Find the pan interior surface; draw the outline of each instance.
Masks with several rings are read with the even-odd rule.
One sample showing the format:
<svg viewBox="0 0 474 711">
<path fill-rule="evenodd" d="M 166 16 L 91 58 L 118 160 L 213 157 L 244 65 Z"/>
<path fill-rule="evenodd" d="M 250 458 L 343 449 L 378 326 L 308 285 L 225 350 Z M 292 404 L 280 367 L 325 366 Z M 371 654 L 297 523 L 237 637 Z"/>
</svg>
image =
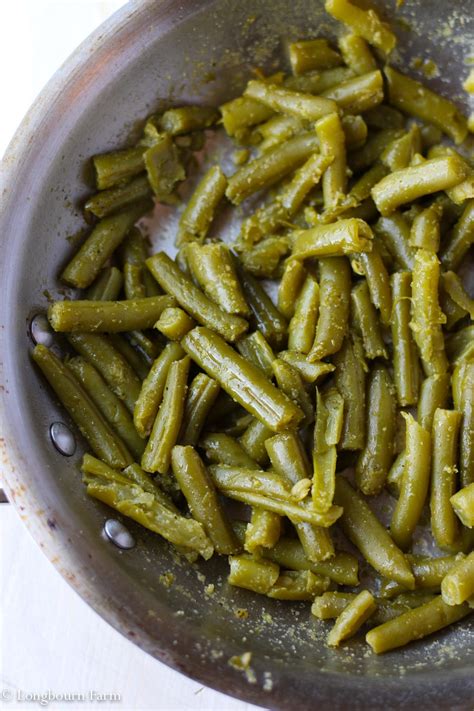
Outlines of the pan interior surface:
<svg viewBox="0 0 474 711">
<path fill-rule="evenodd" d="M 87 498 L 78 469 L 84 449 L 81 443 L 69 459 L 56 452 L 48 436 L 51 422 L 67 421 L 29 361 L 31 316 L 45 310 L 47 298 L 63 297 L 69 293 L 58 285 L 57 275 L 77 244 L 76 237 L 85 226 L 79 208 L 92 188 L 85 165 L 86 157 L 124 144 L 139 120 L 156 108 L 183 103 L 218 104 L 239 92 L 254 66 L 269 70 L 285 64 L 284 40 L 309 37 L 335 37 L 338 30 L 319 1 L 295 0 L 222 0 L 175 3 L 170 1 L 130 3 L 79 48 L 38 99 L 13 142 L 5 159 L 3 213 L 0 219 L 2 246 L 0 276 L 3 287 L 0 344 L 2 398 L 4 414 L 2 451 L 8 491 L 37 540 L 72 584 L 105 618 L 137 644 L 161 660 L 219 690 L 271 708 L 308 708 L 318 702 L 337 708 L 397 708 L 436 703 L 440 708 L 467 707 L 473 697 L 474 639 L 472 622 L 466 621 L 434 637 L 378 658 L 361 641 L 353 641 L 335 651 L 324 646 L 329 625 L 312 618 L 308 604 L 277 602 L 226 585 L 227 562 L 216 560 L 191 566 L 176 557 L 164 540 L 127 521 L 138 545 L 132 550 L 119 550 L 100 534 L 111 510 Z M 440 73 L 427 84 L 456 100 L 469 113 L 461 82 L 468 72 L 466 62 L 474 46 L 474 1 L 464 0 L 442 3 L 437 0 L 408 0 L 398 9 L 391 3 L 373 3 L 392 24 L 400 40 L 395 65 L 409 70 L 413 58 L 433 59 Z M 173 208 L 160 208 L 152 224 L 153 247 L 170 251 L 177 215 Z M 229 658 L 251 650 L 250 666 L 242 671 L 229 664 Z M 229 236 L 236 225 L 221 225 Z"/>
</svg>

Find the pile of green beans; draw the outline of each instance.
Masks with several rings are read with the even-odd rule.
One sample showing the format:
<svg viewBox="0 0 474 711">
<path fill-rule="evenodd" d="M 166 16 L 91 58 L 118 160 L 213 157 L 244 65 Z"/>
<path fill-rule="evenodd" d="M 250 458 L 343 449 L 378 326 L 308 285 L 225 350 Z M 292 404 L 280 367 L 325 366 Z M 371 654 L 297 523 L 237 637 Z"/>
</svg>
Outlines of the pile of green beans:
<svg viewBox="0 0 474 711">
<path fill-rule="evenodd" d="M 463 265 L 474 242 L 474 167 L 452 147 L 440 144 L 442 132 L 458 146 L 467 138 L 467 122 L 453 103 L 387 64 L 397 38 L 377 15 L 345 0 L 326 0 L 326 10 L 347 27 L 336 48 L 320 37 L 288 44 L 290 71 L 250 79 L 243 94 L 220 107 L 184 106 L 150 116 L 136 145 L 93 157 L 97 191 L 83 206 L 92 231 L 61 273 L 62 283 L 82 290 L 76 299 L 53 302 L 47 311 L 51 327 L 59 336 L 54 351 L 38 344 L 31 355 L 91 450 L 81 461 L 87 493 L 165 539 L 191 562 L 216 555 L 229 556 L 229 584 L 281 601 L 309 601 L 314 618 L 336 620 L 326 640 L 332 648 L 369 626 L 365 641 L 378 654 L 426 636 L 468 615 L 474 606 L 474 300 L 465 283 Z M 179 205 L 181 186 L 197 166 L 192 154 L 204 148 L 208 131 L 225 132 L 235 148 L 233 173 L 210 161 L 180 215 L 174 260 L 163 252 L 154 253 L 136 223 L 156 202 Z M 243 203 L 245 217 L 234 243 L 224 243 L 216 234 L 216 215 Z M 431 557 L 416 555 L 421 522 L 429 521 L 434 553 Z M 358 582 L 359 557 L 374 571 L 368 590 Z M 344 536 L 359 551 L 357 556 L 338 548 Z M 277 282 L 278 299 L 270 299 L 266 279 Z"/>
</svg>

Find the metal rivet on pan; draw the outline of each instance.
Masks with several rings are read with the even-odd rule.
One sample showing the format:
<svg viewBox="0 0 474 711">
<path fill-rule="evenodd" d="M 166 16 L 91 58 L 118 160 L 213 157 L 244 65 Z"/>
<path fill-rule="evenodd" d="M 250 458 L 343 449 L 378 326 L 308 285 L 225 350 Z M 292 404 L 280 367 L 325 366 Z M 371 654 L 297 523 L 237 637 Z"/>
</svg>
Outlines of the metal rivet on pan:
<svg viewBox="0 0 474 711">
<path fill-rule="evenodd" d="M 60 422 L 53 422 L 50 427 L 50 436 L 53 444 L 59 453 L 65 456 L 71 456 L 75 453 L 76 447 L 76 441 L 74 435 L 64 423 Z"/>
<path fill-rule="evenodd" d="M 37 314 L 32 319 L 30 325 L 30 335 L 35 344 L 39 344 L 50 347 L 53 343 L 53 334 L 47 318 L 44 314 Z"/>
<path fill-rule="evenodd" d="M 133 548 L 135 545 L 135 541 L 133 537 L 126 527 L 119 521 L 115 519 L 108 519 L 104 525 L 104 531 L 109 540 L 113 542 L 118 547 L 125 550 Z"/>
</svg>

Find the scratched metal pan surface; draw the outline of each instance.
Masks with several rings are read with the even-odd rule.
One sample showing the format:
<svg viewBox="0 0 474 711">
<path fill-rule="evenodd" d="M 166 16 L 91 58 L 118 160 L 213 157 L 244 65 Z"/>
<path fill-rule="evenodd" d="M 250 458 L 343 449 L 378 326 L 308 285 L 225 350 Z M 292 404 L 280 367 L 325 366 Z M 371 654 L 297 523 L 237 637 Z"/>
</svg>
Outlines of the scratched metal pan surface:
<svg viewBox="0 0 474 711">
<path fill-rule="evenodd" d="M 159 0 L 129 3 L 82 44 L 49 83 L 28 114 L 9 147 L 2 170 L 0 233 L 0 394 L 2 405 L 1 453 L 7 493 L 38 543 L 75 590 L 113 626 L 156 658 L 211 687 L 262 706 L 280 709 L 308 708 L 357 709 L 470 708 L 474 697 L 474 636 L 468 622 L 399 651 L 376 657 L 361 642 L 353 642 L 336 651 L 325 647 L 326 625 L 311 618 L 307 605 L 279 603 L 225 585 L 226 562 L 216 561 L 190 566 L 176 560 L 166 543 L 137 526 L 129 526 L 138 543 L 132 551 L 120 551 L 102 536 L 107 508 L 86 498 L 78 470 L 82 446 L 69 459 L 62 456 L 50 445 L 49 425 L 65 417 L 30 364 L 29 319 L 46 307 L 45 289 L 59 295 L 57 275 L 74 248 L 67 238 L 85 227 L 78 207 L 91 189 L 83 164 L 88 156 L 123 144 L 136 122 L 159 105 L 185 102 L 218 103 L 239 91 L 253 66 L 269 68 L 284 60 L 282 40 L 313 36 L 335 36 L 337 26 L 325 15 L 320 0 Z M 441 73 L 427 83 L 468 106 L 460 84 L 467 71 L 464 61 L 474 47 L 474 0 L 407 0 L 397 11 L 392 1 L 375 3 L 393 24 L 401 42 L 396 64 L 407 67 L 415 56 L 435 61 Z M 176 217 L 173 210 L 162 210 L 153 224 L 153 245 L 168 248 Z M 251 670 L 247 675 L 229 665 L 228 658 L 252 650 Z M 168 572 L 174 575 L 174 584 L 167 588 Z M 214 595 L 204 591 L 211 582 L 215 585 Z M 248 611 L 247 617 L 236 614 L 241 608 Z"/>
</svg>

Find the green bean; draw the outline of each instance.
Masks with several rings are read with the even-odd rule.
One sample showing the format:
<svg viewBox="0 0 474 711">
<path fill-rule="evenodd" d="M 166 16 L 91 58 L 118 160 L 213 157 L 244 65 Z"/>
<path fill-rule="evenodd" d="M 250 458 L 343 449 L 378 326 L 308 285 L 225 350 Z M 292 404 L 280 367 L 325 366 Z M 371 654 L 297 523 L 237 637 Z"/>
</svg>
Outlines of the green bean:
<svg viewBox="0 0 474 711">
<path fill-rule="evenodd" d="M 259 465 L 263 467 L 267 464 L 268 460 L 267 452 L 265 444 L 267 439 L 273 436 L 273 431 L 257 419 L 253 419 L 239 439 L 240 444 L 252 460 L 256 461 Z"/>
<path fill-rule="evenodd" d="M 474 482 L 460 490 L 449 499 L 456 514 L 464 526 L 470 528 L 474 528 Z"/>
<path fill-rule="evenodd" d="M 415 581 L 409 565 L 405 557 L 362 497 L 357 493 L 343 477 L 339 476 L 336 480 L 336 494 L 335 501 L 344 508 L 341 520 L 342 527 L 347 536 L 360 551 L 369 564 L 378 572 L 385 577 L 400 583 L 409 589 L 414 589 Z"/>
<path fill-rule="evenodd" d="M 195 328 L 185 336 L 182 342 L 183 348 L 206 373 L 215 379 L 228 394 L 250 413 L 273 431 L 279 431 L 296 427 L 303 418 L 301 410 L 269 381 L 263 375 L 257 367 L 248 362 L 237 353 L 216 334 L 205 328 Z"/>
<path fill-rule="evenodd" d="M 433 420 L 435 412 L 438 408 L 445 408 L 447 404 L 449 391 L 450 379 L 449 374 L 445 373 L 444 374 L 434 375 L 424 379 L 421 386 L 418 404 L 417 420 L 422 428 L 430 432 L 433 424 Z"/>
<path fill-rule="evenodd" d="M 132 462 L 133 458 L 120 438 L 109 425 L 92 399 L 76 378 L 73 372 L 56 357 L 54 353 L 42 345 L 36 345 L 31 356 L 40 369 L 62 404 L 95 454 L 113 467 L 121 468 Z"/>
<path fill-rule="evenodd" d="M 319 619 L 324 620 L 337 618 L 342 612 L 356 597 L 357 593 L 335 592 L 331 591 L 329 592 L 325 592 L 321 595 L 315 598 L 311 608 L 311 613 Z"/>
<path fill-rule="evenodd" d="M 263 139 L 259 146 L 259 151 L 263 152 L 288 139 L 301 132 L 304 128 L 304 122 L 293 116 L 282 114 L 272 115 L 266 122 L 261 124 L 255 129 Z"/>
<path fill-rule="evenodd" d="M 132 413 L 141 388 L 141 382 L 129 364 L 125 359 L 106 337 L 95 334 L 84 334 L 74 333 L 69 335 L 68 339 L 75 350 L 96 368 L 102 376 L 110 388 L 125 404 Z"/>
<path fill-rule="evenodd" d="M 169 307 L 164 309 L 159 318 L 153 326 L 167 338 L 172 341 L 179 341 L 196 325 L 193 319 L 190 318 L 186 312 L 179 308 L 173 307 Z"/>
<path fill-rule="evenodd" d="M 140 299 L 115 301 L 87 301 L 79 300 L 54 302 L 48 309 L 48 316 L 50 323 L 55 331 L 88 333 L 99 332 L 120 332 L 151 328 L 165 309 L 173 306 L 174 300 L 166 296 L 157 296 Z"/>
<path fill-rule="evenodd" d="M 129 300 L 143 299 L 147 296 L 146 289 L 143 279 L 143 267 L 127 262 L 126 261 L 123 268 L 124 282 L 124 290 L 126 299 Z"/>
<path fill-rule="evenodd" d="M 319 360 L 337 352 L 340 348 L 347 331 L 348 325 L 350 297 L 350 267 L 348 261 L 342 257 L 324 258 L 319 261 L 320 277 L 320 300 L 319 315 L 314 343 L 308 357 L 312 361 Z"/>
<path fill-rule="evenodd" d="M 464 557 L 461 553 L 457 555 L 451 555 L 434 558 L 417 555 L 406 555 L 409 561 L 415 578 L 415 586 L 417 591 L 427 591 L 439 590 L 443 579 L 455 564 Z M 389 597 L 398 596 L 404 592 L 405 588 L 394 581 L 382 581 L 380 591 L 381 597 Z"/>
<path fill-rule="evenodd" d="M 382 490 L 394 457 L 394 444 L 396 424 L 396 405 L 394 389 L 388 370 L 384 366 L 376 365 L 370 374 L 367 398 L 367 438 L 365 446 L 358 458 L 356 469 L 356 479 L 359 489 L 366 495 L 372 495 L 379 494 Z"/>
<path fill-rule="evenodd" d="M 395 139 L 404 134 L 399 128 L 384 128 L 369 137 L 363 147 L 350 153 L 349 158 L 350 168 L 357 173 L 372 166 L 380 157 L 384 149 Z"/>
<path fill-rule="evenodd" d="M 444 338 L 441 326 L 445 321 L 445 317 L 439 306 L 438 295 L 439 273 L 439 260 L 435 254 L 426 250 L 418 249 L 415 257 L 412 278 L 412 320 L 410 324 L 421 358 L 425 372 L 428 376 L 446 372 L 448 365 L 444 344 Z"/>
<path fill-rule="evenodd" d="M 467 134 L 466 120 L 451 101 L 440 96 L 417 81 L 389 67 L 385 67 L 384 72 L 388 83 L 389 97 L 390 104 L 396 108 L 406 113 L 438 127 L 458 144 L 464 140 Z"/>
<path fill-rule="evenodd" d="M 319 307 L 319 286 L 316 280 L 310 275 L 308 275 L 297 299 L 294 315 L 290 321 L 288 335 L 288 348 L 306 354 L 310 352 L 315 336 L 317 319 Z"/>
<path fill-rule="evenodd" d="M 132 418 L 122 401 L 110 390 L 97 370 L 84 359 L 80 357 L 75 357 L 69 360 L 67 364 L 108 423 L 118 435 L 135 458 L 139 459 L 144 449 L 144 444 L 134 427 Z"/>
<path fill-rule="evenodd" d="M 377 67 L 375 60 L 364 38 L 356 34 L 349 34 L 342 36 L 339 40 L 339 45 L 345 64 L 351 68 L 357 75 L 362 75 L 375 70 Z"/>
<path fill-rule="evenodd" d="M 433 158 L 441 156 L 454 156 L 462 161 L 467 175 L 465 179 L 457 185 L 445 191 L 450 200 L 457 205 L 461 205 L 466 200 L 474 197 L 474 171 L 468 162 L 454 149 L 448 146 L 440 145 L 436 145 L 431 147 L 428 153 L 428 158 Z"/>
<path fill-rule="evenodd" d="M 444 268 L 454 270 L 459 266 L 474 240 L 474 198 L 467 201 L 466 205 L 461 216 L 454 226 L 448 238 L 448 241 L 441 251 L 440 257 Z"/>
<path fill-rule="evenodd" d="M 214 486 L 205 466 L 194 448 L 190 446 L 174 446 L 171 453 L 172 469 L 187 502 L 193 518 L 201 523 L 214 546 L 216 552 L 223 554 L 231 554 L 237 552 L 240 547 L 220 503 Z"/>
<path fill-rule="evenodd" d="M 143 380 L 147 375 L 149 371 L 149 367 L 142 356 L 132 345 L 126 337 L 121 334 L 109 334 L 106 338 L 109 344 L 124 358 L 126 362 L 138 376 L 139 380 Z"/>
<path fill-rule="evenodd" d="M 239 339 L 236 344 L 237 349 L 242 356 L 255 365 L 260 368 L 267 378 L 271 380 L 273 376 L 273 369 L 272 364 L 275 358 L 273 351 L 261 332 L 257 330 L 250 334 Z"/>
<path fill-rule="evenodd" d="M 313 478 L 312 497 L 314 508 L 318 511 L 324 512 L 330 509 L 333 504 L 335 486 L 336 472 L 337 454 L 336 447 L 333 445 L 323 452 L 313 452 Z"/>
<path fill-rule="evenodd" d="M 467 172 L 464 162 L 456 156 L 442 156 L 394 172 L 388 175 L 375 185 L 371 192 L 372 197 L 378 209 L 385 217 L 402 205 L 406 203 L 441 190 L 445 190 L 453 187 L 465 179 Z"/>
<path fill-rule="evenodd" d="M 144 165 L 143 154 L 146 149 L 142 146 L 137 146 L 132 148 L 127 149 L 94 156 L 92 160 L 95 172 L 96 184 L 98 189 L 102 190 L 120 185 L 129 180 L 144 170 Z"/>
<path fill-rule="evenodd" d="M 358 562 L 356 557 L 351 554 L 343 552 L 338 552 L 335 556 L 328 560 L 312 562 L 307 558 L 300 542 L 294 539 L 282 537 L 275 546 L 271 549 L 263 551 L 264 556 L 278 564 L 283 568 L 302 571 L 309 570 L 316 575 L 326 576 L 338 584 L 351 586 L 358 585 Z"/>
<path fill-rule="evenodd" d="M 432 430 L 432 462 L 430 508 L 431 512 L 431 531 L 437 544 L 441 549 L 453 545 L 460 531 L 458 521 L 449 500 L 456 490 L 457 458 L 458 439 L 461 416 L 459 412 L 438 408 L 434 414 Z"/>
<path fill-rule="evenodd" d="M 328 577 L 317 576 L 309 570 L 307 571 L 283 571 L 267 594 L 268 597 L 275 599 L 296 601 L 297 600 L 313 600 L 315 595 L 321 594 L 329 587 L 330 581 Z"/>
<path fill-rule="evenodd" d="M 311 609 L 313 615 L 318 618 L 324 620 L 338 617 L 343 611 L 356 597 L 356 593 L 326 592 L 315 599 Z M 393 602 L 376 598 L 375 600 L 377 607 L 370 617 L 369 624 L 379 625 L 405 612 L 410 609 L 433 599 L 433 595 L 428 596 L 425 592 L 422 597 L 419 597 L 408 600 L 399 601 L 399 599 Z M 406 593 L 405 596 L 410 595 L 414 595 L 416 593 Z"/>
<path fill-rule="evenodd" d="M 403 269 L 410 270 L 413 268 L 415 252 L 409 244 L 410 234 L 410 227 L 404 216 L 400 212 L 396 212 L 388 217 L 381 217 L 377 222 L 374 228 L 376 236 L 380 238 L 387 250 L 399 266 Z"/>
<path fill-rule="evenodd" d="M 282 227 L 287 225 L 289 218 L 289 212 L 281 205 L 281 194 L 278 192 L 277 200 L 265 204 L 248 217 L 243 220 L 241 226 L 239 235 L 235 245 L 236 251 L 243 253 L 248 249 L 252 248 L 263 239 L 267 235 L 277 231 Z M 293 180 L 288 184 L 291 186 Z"/>
<path fill-rule="evenodd" d="M 474 354 L 474 325 L 464 327 L 447 337 L 445 345 L 447 357 L 451 365 L 456 365 L 459 363 L 472 361 Z"/>
<path fill-rule="evenodd" d="M 334 365 L 321 361 L 309 362 L 304 355 L 294 351 L 280 351 L 279 358 L 286 362 L 298 371 L 305 382 L 309 383 L 313 383 L 321 377 L 335 370 Z"/>
<path fill-rule="evenodd" d="M 404 472 L 401 482 L 400 494 L 394 510 L 390 526 L 391 534 L 396 544 L 402 549 L 406 549 L 410 544 L 414 530 L 419 520 L 427 497 L 430 479 L 431 453 L 431 434 L 425 430 L 414 420 L 413 416 L 402 412 L 406 421 L 406 454 Z"/>
<path fill-rule="evenodd" d="M 272 347 L 281 348 L 284 344 L 286 340 L 287 328 L 287 324 L 286 320 L 273 303 L 271 299 L 258 280 L 238 265 L 237 271 L 244 293 L 246 301 L 250 307 L 257 328 L 262 334 Z"/>
<path fill-rule="evenodd" d="M 264 278 L 273 279 L 277 277 L 282 259 L 287 256 L 291 248 L 291 240 L 286 236 L 271 236 L 262 240 L 256 245 L 248 250 L 242 250 L 240 254 L 241 261 L 248 272 L 258 278 Z"/>
<path fill-rule="evenodd" d="M 415 405 L 418 399 L 419 377 L 418 358 L 410 327 L 411 272 L 395 272 L 391 277 L 393 308 L 392 331 L 394 380 L 400 405 L 404 406 Z"/>
<path fill-rule="evenodd" d="M 279 358 L 272 361 L 272 369 L 279 388 L 287 396 L 304 412 L 305 416 L 304 424 L 310 424 L 314 418 L 313 406 L 302 377 L 299 371 L 291 365 L 283 360 Z"/>
<path fill-rule="evenodd" d="M 226 103 L 220 106 L 220 110 L 222 117 L 222 123 L 227 134 L 238 139 L 243 135 L 246 130 L 255 125 L 268 120 L 273 114 L 272 110 L 258 101 L 245 96 L 241 96 Z"/>
<path fill-rule="evenodd" d="M 291 258 L 286 261 L 284 270 L 278 288 L 278 308 L 285 318 L 290 320 L 294 314 L 296 306 L 296 302 L 306 277 L 307 273 L 302 262 L 297 259 Z"/>
<path fill-rule="evenodd" d="M 92 214 L 101 219 L 108 216 L 116 211 L 121 210 L 139 201 L 149 198 L 151 195 L 151 189 L 146 175 L 140 175 L 127 183 L 110 188 L 99 192 L 94 195 L 85 203 L 84 207 L 85 211 Z"/>
<path fill-rule="evenodd" d="M 248 82 L 244 95 L 260 102 L 277 112 L 291 115 L 303 120 L 313 122 L 325 115 L 337 111 L 337 105 L 332 101 L 319 96 L 299 92 L 264 81 L 253 80 Z"/>
<path fill-rule="evenodd" d="M 92 300 L 98 300 L 115 301 L 121 292 L 124 280 L 121 271 L 115 267 L 109 267 L 102 269 L 98 276 L 86 293 L 87 299 Z"/>
<path fill-rule="evenodd" d="M 317 137 L 311 133 L 303 133 L 268 151 L 260 157 L 253 160 L 241 167 L 229 178 L 226 193 L 227 198 L 234 204 L 240 204 L 243 200 L 259 190 L 270 186 L 296 169 L 316 150 L 318 142 Z"/>
<path fill-rule="evenodd" d="M 387 358 L 387 352 L 383 340 L 377 313 L 371 299 L 368 285 L 365 279 L 352 288 L 351 295 L 351 301 L 353 312 L 353 316 L 357 329 L 361 336 L 365 354 L 367 358 L 372 360 L 379 357 Z"/>
<path fill-rule="evenodd" d="M 409 611 L 369 631 L 366 636 L 366 640 L 376 654 L 379 654 L 404 645 L 412 641 L 421 639 L 465 617 L 469 612 L 469 605 L 448 606 L 439 595 L 433 600 Z"/>
<path fill-rule="evenodd" d="M 350 77 L 354 76 L 354 72 L 348 67 L 339 66 L 330 69 L 308 72 L 299 76 L 290 76 L 284 80 L 284 85 L 296 91 L 301 91 L 313 94 L 320 94 L 326 90 L 341 83 Z"/>
<path fill-rule="evenodd" d="M 392 172 L 402 170 L 411 164 L 415 155 L 420 154 L 421 150 L 421 134 L 418 126 L 415 123 L 408 131 L 401 136 L 393 140 L 382 152 L 380 158 L 381 162 Z"/>
<path fill-rule="evenodd" d="M 159 125 L 162 130 L 174 136 L 185 134 L 211 127 L 216 123 L 219 117 L 218 111 L 214 107 L 198 106 L 183 106 L 165 111 L 159 120 Z"/>
<path fill-rule="evenodd" d="M 276 582 L 279 576 L 279 566 L 267 560 L 258 560 L 247 555 L 229 556 L 230 572 L 228 579 L 229 584 L 239 587 L 242 587 L 261 594 L 267 594 Z"/>
<path fill-rule="evenodd" d="M 434 202 L 417 216 L 413 222 L 411 228 L 409 242 L 410 246 L 436 252 L 439 250 L 440 238 L 440 221 L 442 213 L 442 206 L 438 203 Z"/>
<path fill-rule="evenodd" d="M 188 241 L 197 240 L 201 241 L 206 237 L 213 220 L 219 204 L 224 196 L 227 185 L 227 180 L 220 167 L 216 165 L 211 167 L 201 179 L 181 216 L 176 241 L 178 245 Z"/>
<path fill-rule="evenodd" d="M 356 273 L 361 272 L 366 278 L 372 302 L 379 311 L 382 323 L 387 326 L 391 323 L 392 309 L 392 297 L 389 276 L 383 260 L 380 254 L 379 247 L 375 241 L 370 252 L 363 252 L 357 255 L 357 259 L 353 260 L 357 266 Z"/>
<path fill-rule="evenodd" d="M 372 167 L 359 178 L 354 184 L 351 189 L 350 194 L 357 202 L 363 201 L 370 197 L 372 187 L 384 177 L 388 172 L 385 166 L 380 163 L 375 163 Z"/>
<path fill-rule="evenodd" d="M 83 479 L 87 486 L 87 493 L 100 500 L 149 529 L 159 534 L 178 547 L 178 551 L 197 551 L 207 560 L 213 555 L 214 549 L 201 524 L 195 520 L 181 516 L 169 503 L 159 491 L 157 487 L 151 489 L 149 481 L 144 489 L 137 481 L 137 471 L 129 468 L 123 474 L 111 469 L 98 460 L 86 454 L 83 460 L 82 468 L 85 474 Z M 142 477 L 138 477 L 143 485 Z"/>
<path fill-rule="evenodd" d="M 466 291 L 458 275 L 451 271 L 446 271 L 441 276 L 441 280 L 444 291 L 450 296 L 452 300 L 466 312 L 467 312 L 472 320 L 474 320 L 474 299 L 472 299 Z"/>
<path fill-rule="evenodd" d="M 324 39 L 314 39 L 294 42 L 290 43 L 288 47 L 288 53 L 291 67 L 293 74 L 300 75 L 315 69 L 327 69 L 339 66 L 343 63 L 341 56 L 329 46 L 328 41 Z"/>
<path fill-rule="evenodd" d="M 392 495 L 396 498 L 400 496 L 401 481 L 404 473 L 405 463 L 405 452 L 401 451 L 394 461 L 387 476 L 386 483 L 387 488 Z"/>
<path fill-rule="evenodd" d="M 373 45 L 379 49 L 386 55 L 390 54 L 396 45 L 396 37 L 380 19 L 374 10 L 365 10 L 351 3 L 347 0 L 326 0 L 325 5 L 326 11 L 336 19 L 349 26 L 354 33 L 365 39 L 368 43 Z"/>
<path fill-rule="evenodd" d="M 466 315 L 466 311 L 459 306 L 449 295 L 443 288 L 443 276 L 441 273 L 440 278 L 440 283 L 441 289 L 439 295 L 439 301 L 441 309 L 446 318 L 445 329 L 449 331 L 453 329 L 459 322 L 464 319 Z"/>
<path fill-rule="evenodd" d="M 100 272 L 103 266 L 123 240 L 135 222 L 149 210 L 152 205 L 151 201 L 139 202 L 128 209 L 105 218 L 97 224 L 81 247 L 66 267 L 62 273 L 61 279 L 69 285 L 79 288 L 88 288 Z"/>
<path fill-rule="evenodd" d="M 345 137 L 341 122 L 337 113 L 331 113 L 318 121 L 315 125 L 316 134 L 320 142 L 321 148 L 323 155 L 330 155 L 333 159 L 331 163 L 326 169 L 323 176 L 322 181 L 324 204 L 325 209 L 330 209 L 340 204 L 346 194 L 347 188 L 347 179 L 346 158 Z"/>
<path fill-rule="evenodd" d="M 378 69 L 365 74 L 347 79 L 340 84 L 324 91 L 321 96 L 336 102 L 337 106 L 347 114 L 358 114 L 373 108 L 382 102 L 384 97 L 383 88 L 383 76 Z"/>
<path fill-rule="evenodd" d="M 145 471 L 166 474 L 170 466 L 171 452 L 177 441 L 182 422 L 187 386 L 187 380 L 190 361 L 188 357 L 172 362 L 169 367 L 162 401 L 155 419 L 151 433 L 141 460 L 141 466 Z"/>
<path fill-rule="evenodd" d="M 470 362 L 466 368 L 461 386 L 460 409 L 462 413 L 462 419 L 460 435 L 460 455 L 459 460 L 460 482 L 463 487 L 468 485 L 474 482 L 474 362 Z"/>
<path fill-rule="evenodd" d="M 382 104 L 371 109 L 364 114 L 364 118 L 370 128 L 383 129 L 402 129 L 405 124 L 405 117 L 396 109 L 386 104 Z"/>
<path fill-rule="evenodd" d="M 443 579 L 441 583 L 442 600 L 449 606 L 456 606 L 461 604 L 474 595 L 474 550 L 469 555 L 457 562 L 449 571 Z"/>
<path fill-rule="evenodd" d="M 341 449 L 358 450 L 364 448 L 366 435 L 365 428 L 365 376 L 366 366 L 361 343 L 356 339 L 347 337 L 333 360 L 336 366 L 335 377 L 335 384 L 344 401 L 344 422 L 340 445 Z"/>
<path fill-rule="evenodd" d="M 343 131 L 344 131 L 345 145 L 348 150 L 355 150 L 364 145 L 368 135 L 368 130 L 367 125 L 361 115 L 344 115 L 341 120 Z"/>
<path fill-rule="evenodd" d="M 252 510 L 251 519 L 246 529 L 244 547 L 247 552 L 251 554 L 260 555 L 262 548 L 272 548 L 277 542 L 281 534 L 281 518 L 278 514 L 255 507 Z"/>
<path fill-rule="evenodd" d="M 216 381 L 202 373 L 198 373 L 192 381 L 187 394 L 179 442 L 184 445 L 196 446 L 198 442 L 206 421 L 207 417 L 213 406 L 220 391 L 220 387 Z"/>
<path fill-rule="evenodd" d="M 309 501 L 295 501 L 291 487 L 283 478 L 274 473 L 255 470 L 250 470 L 220 465 L 212 465 L 209 470 L 216 486 L 227 497 L 250 505 L 259 507 L 288 517 L 294 522 L 306 522 L 316 526 L 330 527 L 341 515 L 341 508 L 336 506 L 323 513 L 316 512 Z"/>
<path fill-rule="evenodd" d="M 311 475 L 310 466 L 303 445 L 297 434 L 293 433 L 277 434 L 269 438 L 265 442 L 265 447 L 272 466 L 276 473 L 280 476 L 287 479 L 292 485 L 298 484 L 298 482 L 310 479 Z"/>
<path fill-rule="evenodd" d="M 333 627 L 327 637 L 327 642 L 328 646 L 338 646 L 343 641 L 354 635 L 358 630 L 376 610 L 376 603 L 374 598 L 370 592 L 363 590 L 352 600 L 338 617 Z"/>
<path fill-rule="evenodd" d="M 219 432 L 214 433 L 207 433 L 205 437 L 200 441 L 199 446 L 204 449 L 207 458 L 210 462 L 239 468 L 259 470 L 259 466 L 247 453 L 238 441 L 226 434 Z"/>
<path fill-rule="evenodd" d="M 185 310 L 199 323 L 206 325 L 215 330 L 225 338 L 232 341 L 242 335 L 247 330 L 247 321 L 237 316 L 226 314 L 203 293 L 199 290 L 187 276 L 181 272 L 177 266 L 163 251 L 146 260 L 147 265 L 153 275 L 163 289 L 177 300 L 180 306 Z"/>
<path fill-rule="evenodd" d="M 181 162 L 180 154 L 170 135 L 166 134 L 158 134 L 156 142 L 144 152 L 144 160 L 149 182 L 158 200 L 166 200 L 172 192 L 177 183 L 185 179 L 186 175 L 185 169 Z"/>
</svg>

